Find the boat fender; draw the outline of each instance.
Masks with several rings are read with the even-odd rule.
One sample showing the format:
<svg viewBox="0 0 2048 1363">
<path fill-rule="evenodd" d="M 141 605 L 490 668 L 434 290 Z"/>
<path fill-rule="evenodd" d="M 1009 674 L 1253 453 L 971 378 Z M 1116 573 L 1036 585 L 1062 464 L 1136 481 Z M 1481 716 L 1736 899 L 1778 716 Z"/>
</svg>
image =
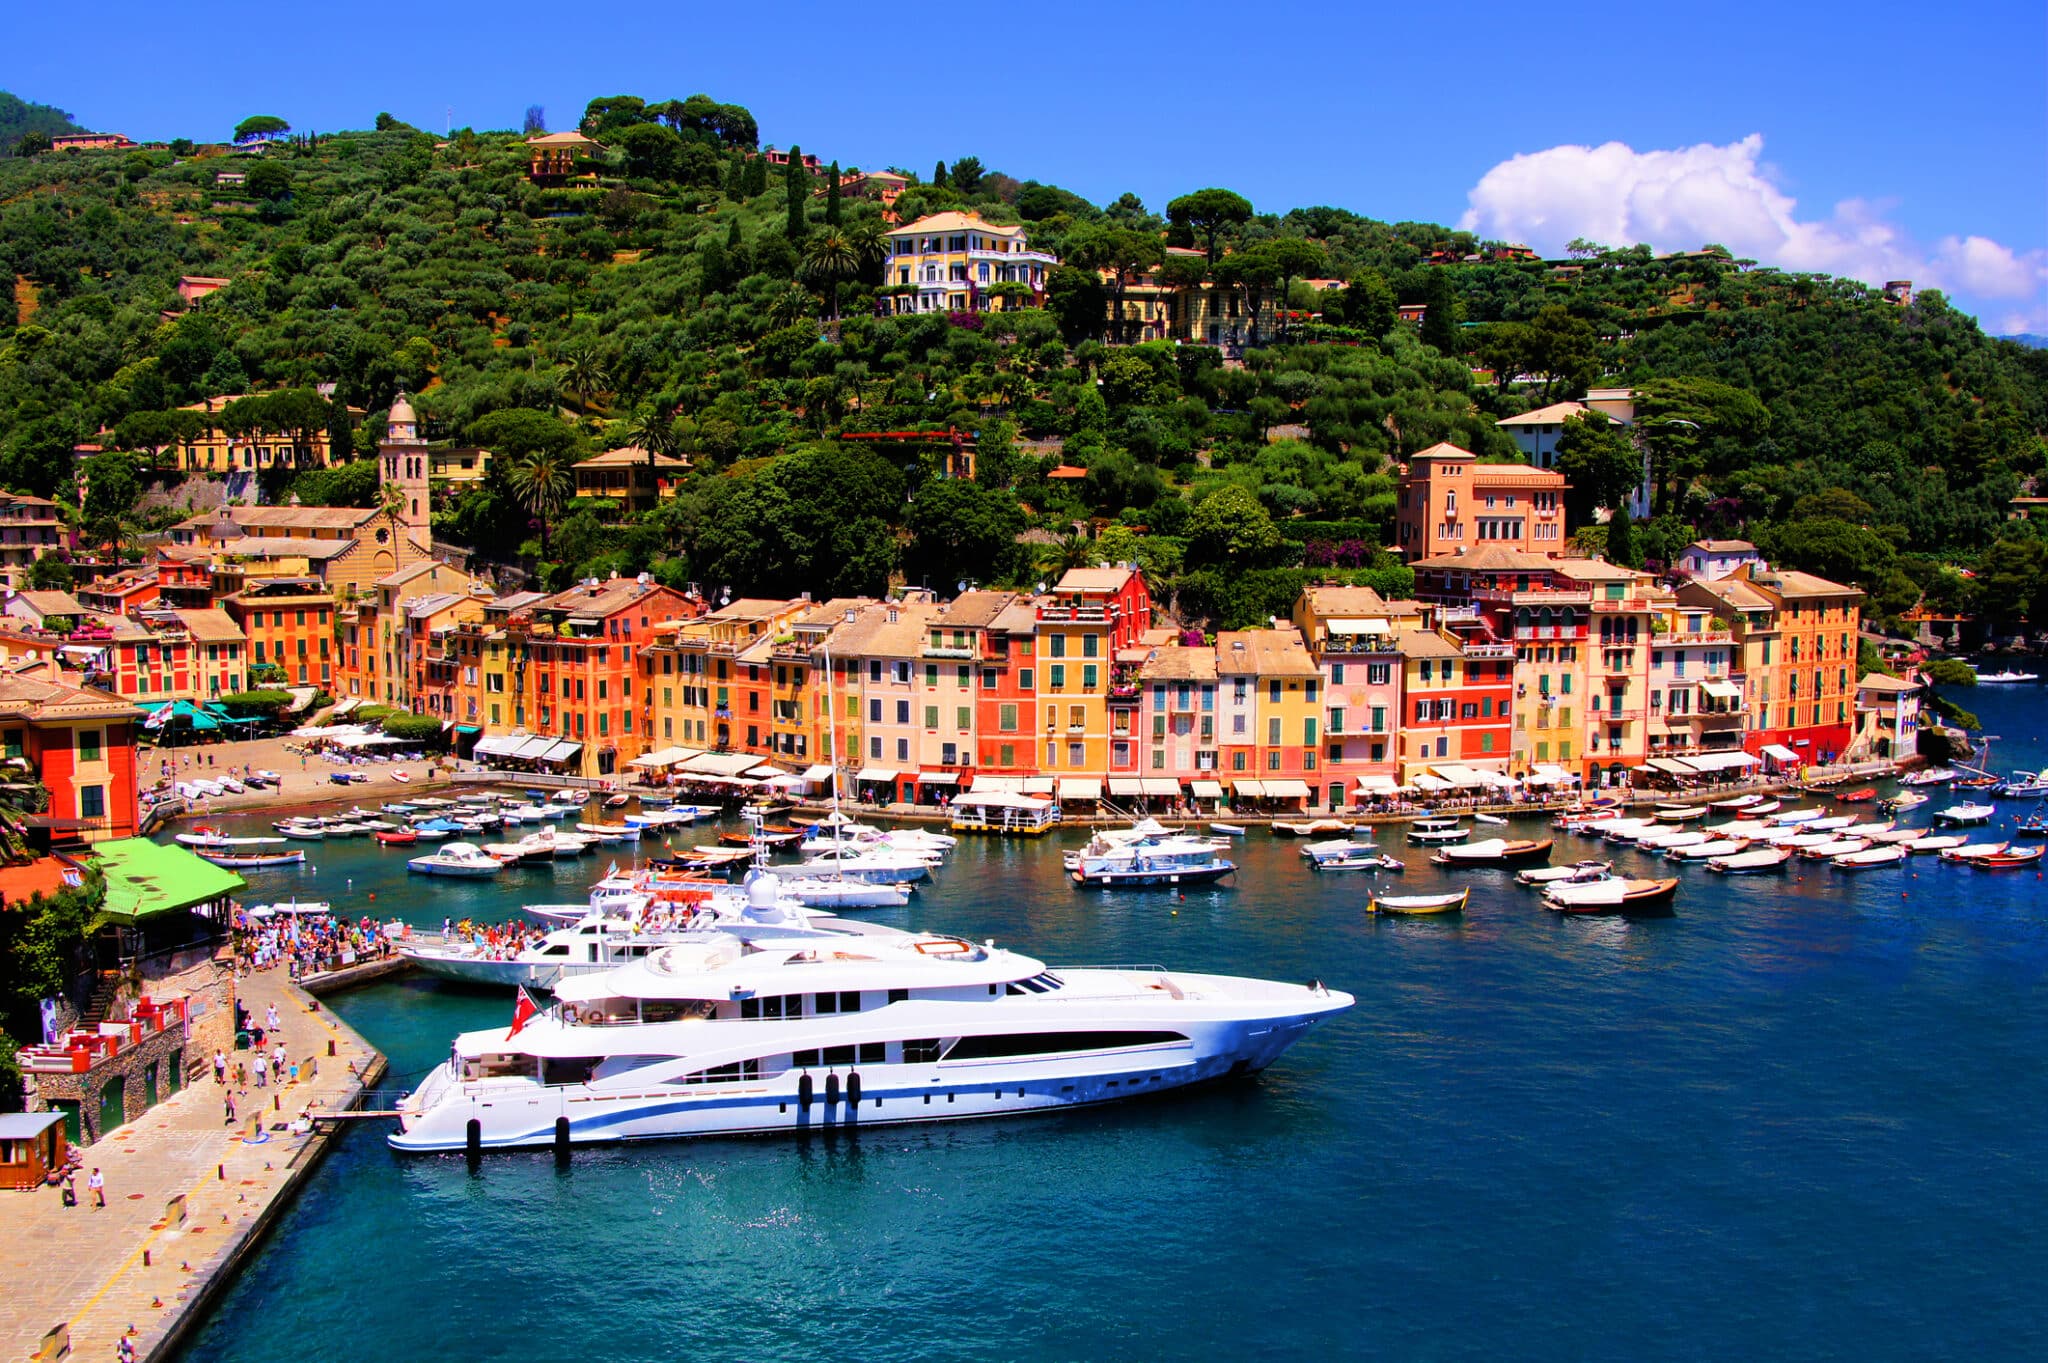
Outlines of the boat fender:
<svg viewBox="0 0 2048 1363">
<path fill-rule="evenodd" d="M 861 1100 L 862 1088 L 861 1079 L 857 1072 L 850 1072 L 847 1078 L 846 1094 L 848 1107 L 849 1117 L 856 1117 Z"/>
<path fill-rule="evenodd" d="M 798 1099 L 800 1112 L 807 1113 L 812 1103 L 814 1094 L 814 1086 L 812 1076 L 807 1072 L 800 1077 L 798 1089 Z"/>
<path fill-rule="evenodd" d="M 839 1077 L 835 1072 L 828 1074 L 825 1089 L 825 1103 L 828 1110 L 838 1103 L 840 1095 L 839 1090 Z"/>
</svg>

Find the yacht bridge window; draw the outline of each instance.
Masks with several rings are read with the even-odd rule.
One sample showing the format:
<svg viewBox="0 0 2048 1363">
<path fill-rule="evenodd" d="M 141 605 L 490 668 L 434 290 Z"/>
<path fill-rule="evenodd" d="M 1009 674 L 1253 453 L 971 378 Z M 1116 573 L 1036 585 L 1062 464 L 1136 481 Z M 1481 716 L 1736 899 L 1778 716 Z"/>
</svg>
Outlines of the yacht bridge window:
<svg viewBox="0 0 2048 1363">
<path fill-rule="evenodd" d="M 1015 1058 L 1166 1045 L 1186 1045 L 1189 1038 L 1177 1031 L 1106 1031 L 994 1034 L 959 1038 L 942 1057 L 949 1062 Z"/>
</svg>

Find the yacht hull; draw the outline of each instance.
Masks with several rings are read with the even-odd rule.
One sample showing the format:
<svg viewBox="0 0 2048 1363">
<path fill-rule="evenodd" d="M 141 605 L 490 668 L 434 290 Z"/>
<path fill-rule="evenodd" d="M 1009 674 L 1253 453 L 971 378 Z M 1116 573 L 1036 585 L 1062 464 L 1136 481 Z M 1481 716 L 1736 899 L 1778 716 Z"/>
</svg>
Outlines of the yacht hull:
<svg viewBox="0 0 2048 1363">
<path fill-rule="evenodd" d="M 475 1122 L 477 1149 L 547 1148 L 564 1136 L 571 1145 L 694 1137 L 805 1133 L 1044 1112 L 1131 1099 L 1263 1070 L 1320 1022 L 1352 1005 L 1350 995 L 1287 987 L 1300 1001 L 1284 1010 L 1200 1021 L 1159 1015 L 1153 1008 L 1133 1007 L 1123 1016 L 1090 1018 L 1092 1024 L 1174 1029 L 1188 1040 L 1087 1054 L 952 1062 L 860 1065 L 785 1071 L 771 1079 L 689 1087 L 657 1082 L 544 1086 L 528 1079 L 463 1085 L 442 1065 L 400 1109 L 401 1130 L 389 1137 L 391 1147 L 408 1152 L 450 1152 L 471 1149 L 470 1124 Z"/>
</svg>

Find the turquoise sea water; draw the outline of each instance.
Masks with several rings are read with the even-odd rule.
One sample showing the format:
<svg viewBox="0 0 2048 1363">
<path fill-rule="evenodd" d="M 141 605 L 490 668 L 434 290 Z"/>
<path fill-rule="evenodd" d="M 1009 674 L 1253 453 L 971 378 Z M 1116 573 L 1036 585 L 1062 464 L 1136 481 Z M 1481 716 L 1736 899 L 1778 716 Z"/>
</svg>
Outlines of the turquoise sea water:
<svg viewBox="0 0 2048 1363">
<path fill-rule="evenodd" d="M 1360 912 L 1366 879 L 1306 871 L 1293 842 L 1244 838 L 1234 886 L 1186 893 L 1077 893 L 1059 875 L 1056 846 L 969 841 L 897 921 L 998 940 L 1058 964 L 1155 959 L 1175 967 L 1328 981 L 1361 1001 L 1254 1082 L 1102 1110 L 825 1137 L 659 1144 L 533 1156 L 397 1158 L 368 1123 L 350 1132 L 185 1353 L 190 1360 L 391 1359 L 1058 1359 L 1361 1356 L 1434 1359 L 2033 1357 L 2048 1321 L 2038 1282 L 2048 1270 L 2048 1093 L 2048 884 L 2032 873 L 1978 873 L 1915 857 L 1904 870 L 1722 879 L 1690 867 L 1670 919 L 1558 919 L 1496 872 L 1469 873 L 1475 900 L 1463 920 L 1374 922 Z M 316 870 L 257 881 L 252 891 L 316 890 L 347 908 L 428 922 L 578 896 L 606 856 L 484 884 L 407 879 L 401 852 L 354 841 L 316 851 Z M 510 1000 L 406 979 L 331 1001 L 406 1077 L 442 1059 L 451 1033 L 504 1020 Z M 2048 764 L 2039 686 L 1977 693 L 1999 769 Z M 1442 879 L 1389 830 L 1415 887 Z"/>
</svg>

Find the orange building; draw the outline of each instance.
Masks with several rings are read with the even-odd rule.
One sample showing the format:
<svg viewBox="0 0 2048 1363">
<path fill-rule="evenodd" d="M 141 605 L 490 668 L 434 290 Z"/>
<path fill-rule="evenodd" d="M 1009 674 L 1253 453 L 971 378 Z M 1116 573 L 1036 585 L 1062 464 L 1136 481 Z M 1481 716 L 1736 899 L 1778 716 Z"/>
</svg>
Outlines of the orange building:
<svg viewBox="0 0 2048 1363">
<path fill-rule="evenodd" d="M 1411 456 L 1400 477 L 1397 495 L 1397 549 L 1411 560 L 1498 544 L 1532 553 L 1555 555 L 1563 550 L 1567 533 L 1562 498 L 1567 485 L 1562 473 L 1521 464 L 1482 464 L 1472 453 L 1444 442 Z"/>
<path fill-rule="evenodd" d="M 134 836 L 139 821 L 135 737 L 139 715 L 133 703 L 108 692 L 69 685 L 58 680 L 59 669 L 53 661 L 20 673 L 0 674 L 0 745 L 8 757 L 25 759 L 51 796 L 46 814 L 24 816 L 24 823 L 49 829 L 51 843 L 90 842 Z"/>
<path fill-rule="evenodd" d="M 316 579 L 280 577 L 251 582 L 245 589 L 222 599 L 221 604 L 248 638 L 250 682 L 255 685 L 274 683 L 331 687 L 334 680 L 334 600 Z"/>
</svg>

